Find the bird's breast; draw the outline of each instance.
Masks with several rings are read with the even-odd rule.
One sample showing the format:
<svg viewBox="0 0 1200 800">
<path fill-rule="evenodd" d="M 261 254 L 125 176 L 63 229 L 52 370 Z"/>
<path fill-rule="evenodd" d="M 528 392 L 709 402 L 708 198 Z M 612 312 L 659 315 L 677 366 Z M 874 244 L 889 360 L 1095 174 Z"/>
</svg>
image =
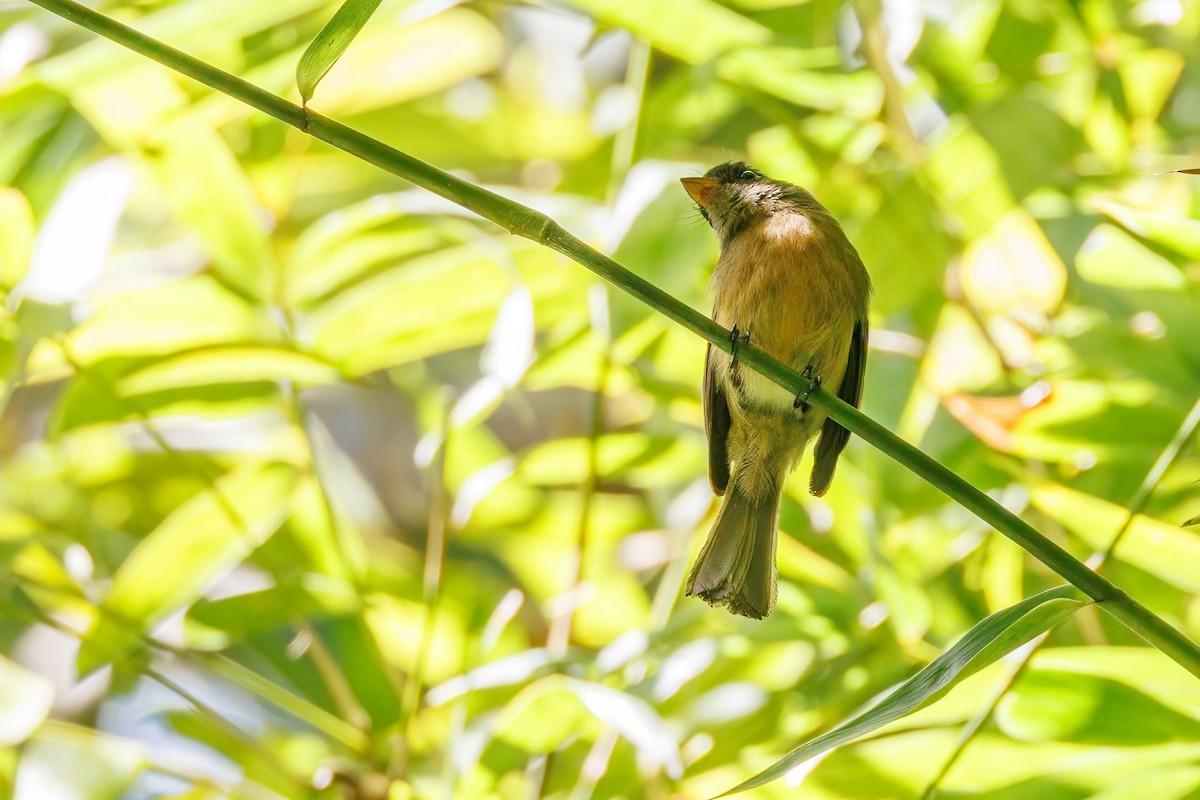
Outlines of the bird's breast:
<svg viewBox="0 0 1200 800">
<path fill-rule="evenodd" d="M 861 263 L 839 230 L 827 234 L 810 218 L 796 214 L 779 219 L 773 218 L 735 238 L 724 247 L 711 283 L 715 301 L 715 320 L 723 326 L 749 330 L 752 344 L 798 370 L 811 363 L 826 387 L 837 388 L 843 375 L 855 322 L 865 315 L 866 294 L 855 285 L 855 270 L 862 270 Z M 792 399 L 781 387 L 749 370 L 740 370 L 739 392 L 750 404 L 789 409 Z M 728 358 L 718 367 L 727 374 Z"/>
</svg>

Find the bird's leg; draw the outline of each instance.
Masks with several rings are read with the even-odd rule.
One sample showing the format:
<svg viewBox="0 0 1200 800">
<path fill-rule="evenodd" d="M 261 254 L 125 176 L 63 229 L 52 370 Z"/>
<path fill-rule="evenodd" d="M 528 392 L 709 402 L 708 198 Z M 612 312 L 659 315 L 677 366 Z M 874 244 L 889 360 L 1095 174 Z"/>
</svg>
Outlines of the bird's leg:
<svg viewBox="0 0 1200 800">
<path fill-rule="evenodd" d="M 750 331 L 748 327 L 745 331 L 740 331 L 736 323 L 732 326 L 730 339 L 731 345 L 729 371 L 730 379 L 734 386 L 740 388 L 741 381 L 739 371 L 737 370 L 738 362 L 738 353 L 741 345 L 750 343 Z"/>
<path fill-rule="evenodd" d="M 820 377 L 813 374 L 813 368 L 812 364 L 807 364 L 800 375 L 810 380 L 810 386 L 794 399 L 793 408 L 799 409 L 803 412 L 807 412 L 811 408 L 807 402 L 813 391 L 820 387 L 821 383 Z"/>
</svg>

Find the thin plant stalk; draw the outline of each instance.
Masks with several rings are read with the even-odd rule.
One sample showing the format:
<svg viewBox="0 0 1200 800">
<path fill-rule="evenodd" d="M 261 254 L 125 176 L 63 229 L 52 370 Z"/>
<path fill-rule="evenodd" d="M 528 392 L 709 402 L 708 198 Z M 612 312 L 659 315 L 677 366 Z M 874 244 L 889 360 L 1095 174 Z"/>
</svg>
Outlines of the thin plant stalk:
<svg viewBox="0 0 1200 800">
<path fill-rule="evenodd" d="M 70 0 L 29 0 L 42 7 L 297 128 L 333 146 L 426 189 L 493 222 L 512 233 L 560 252 L 725 352 L 731 351 L 730 332 L 706 316 L 582 242 L 546 215 L 452 175 L 325 116 L 299 106 Z M 794 394 L 808 393 L 808 402 L 821 408 L 830 418 L 933 485 L 1014 542 L 1087 595 L 1121 623 L 1195 675 L 1200 678 L 1200 648 L 1186 636 L 960 476 L 859 411 L 753 345 L 738 348 L 739 361 Z"/>
</svg>

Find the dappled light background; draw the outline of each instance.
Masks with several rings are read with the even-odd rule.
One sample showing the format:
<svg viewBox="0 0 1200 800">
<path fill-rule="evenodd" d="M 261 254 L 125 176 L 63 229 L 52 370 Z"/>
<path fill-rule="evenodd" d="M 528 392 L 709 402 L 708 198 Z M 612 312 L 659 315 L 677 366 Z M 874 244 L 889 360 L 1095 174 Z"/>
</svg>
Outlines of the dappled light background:
<svg viewBox="0 0 1200 800">
<path fill-rule="evenodd" d="M 20 800 L 351 798 L 706 798 L 729 789 L 918 671 L 978 620 L 1062 580 L 912 474 L 853 439 L 825 499 L 806 494 L 807 459 L 787 487 L 781 519 L 779 608 L 759 623 L 680 597 L 685 571 L 713 517 L 700 400 L 704 342 L 553 253 L 23 2 L 0 3 L 0 290 L 0 787 Z M 717 245 L 676 180 L 735 157 L 811 190 L 842 222 L 876 282 L 864 410 L 1020 514 L 1080 559 L 1097 558 L 1119 537 L 1104 574 L 1192 637 L 1200 637 L 1200 508 L 1200 460 L 1190 412 L 1200 395 L 1200 176 L 1172 172 L 1200 165 L 1200 8 L 1179 0 L 670 0 L 541 2 L 385 0 L 309 101 L 311 108 L 540 210 L 640 275 L 702 310 Z M 814 800 L 898 798 L 1200 798 L 1200 684 L 1092 607 L 1053 630 L 1014 681 L 1014 659 L 989 666 L 925 709 L 801 767 L 750 796 Z M 299 55 L 339 6 L 324 0 L 103 2 L 105 13 L 291 100 Z"/>
</svg>

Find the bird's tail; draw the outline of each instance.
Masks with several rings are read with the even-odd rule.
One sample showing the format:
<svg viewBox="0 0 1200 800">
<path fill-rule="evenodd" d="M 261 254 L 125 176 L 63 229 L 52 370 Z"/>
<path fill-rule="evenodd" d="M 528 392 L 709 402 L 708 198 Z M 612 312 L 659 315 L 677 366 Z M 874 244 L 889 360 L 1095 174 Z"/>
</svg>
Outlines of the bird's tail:
<svg viewBox="0 0 1200 800">
<path fill-rule="evenodd" d="M 773 609 L 776 597 L 776 568 L 775 557 L 781 481 L 772 481 L 770 489 L 757 498 L 750 498 L 731 481 L 711 532 L 689 576 L 687 587 L 687 596 L 699 596 L 713 606 L 724 606 L 734 614 L 759 619 L 769 615 Z"/>
</svg>

